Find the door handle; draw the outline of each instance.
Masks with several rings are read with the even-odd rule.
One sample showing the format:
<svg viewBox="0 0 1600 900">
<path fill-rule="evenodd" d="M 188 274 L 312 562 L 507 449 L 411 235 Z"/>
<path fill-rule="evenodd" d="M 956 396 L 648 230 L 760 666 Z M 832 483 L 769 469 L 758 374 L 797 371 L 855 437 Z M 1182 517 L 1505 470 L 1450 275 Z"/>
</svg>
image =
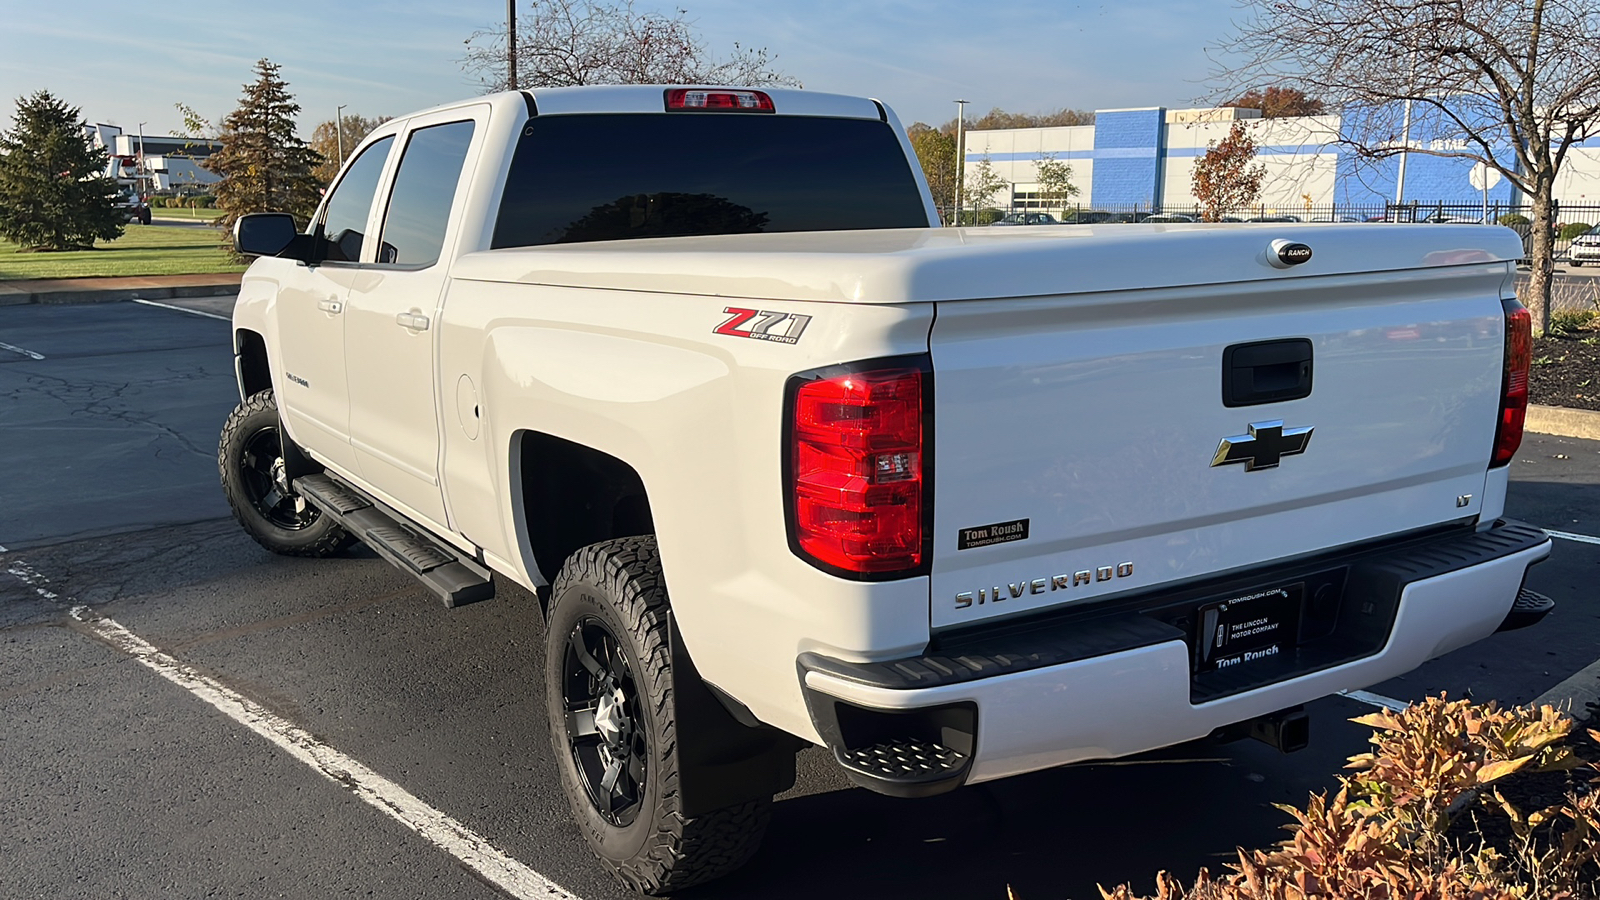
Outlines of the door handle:
<svg viewBox="0 0 1600 900">
<path fill-rule="evenodd" d="M 396 319 L 397 324 L 410 330 L 419 332 L 428 330 L 430 323 L 429 318 L 418 311 L 414 310 L 410 312 L 404 312 L 397 314 Z"/>
<path fill-rule="evenodd" d="M 342 310 L 342 305 L 337 299 L 331 298 L 327 298 L 318 302 L 318 308 L 330 314 L 339 314 Z"/>
</svg>

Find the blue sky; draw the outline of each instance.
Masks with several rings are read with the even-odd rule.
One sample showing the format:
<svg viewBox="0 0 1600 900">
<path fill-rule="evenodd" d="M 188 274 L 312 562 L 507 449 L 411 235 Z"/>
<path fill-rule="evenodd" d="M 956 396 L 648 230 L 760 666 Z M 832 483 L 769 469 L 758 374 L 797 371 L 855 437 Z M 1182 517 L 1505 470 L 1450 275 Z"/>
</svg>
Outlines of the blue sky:
<svg viewBox="0 0 1600 900">
<path fill-rule="evenodd" d="M 478 87 L 457 65 L 467 35 L 504 17 L 502 0 L 426 3 L 413 0 L 292 0 L 153 3 L 139 2 L 0 0 L 0 127 L 10 128 L 15 98 L 45 88 L 82 109 L 86 119 L 167 134 L 181 124 L 173 104 L 184 101 L 215 122 L 233 108 L 257 58 L 278 62 L 302 108 L 302 132 L 333 116 L 337 104 L 364 115 L 399 114 L 472 95 Z M 1206 47 L 1231 33 L 1232 0 L 1165 0 L 1140 4 L 1027 0 L 990 3 L 937 0 L 860 2 L 807 0 L 681 0 L 712 49 L 725 52 L 734 42 L 770 50 L 780 69 L 801 79 L 808 89 L 874 96 L 890 104 L 906 123 L 952 119 L 956 96 L 970 100 L 978 114 L 996 105 L 1011 111 L 1196 105 L 1208 95 Z M 638 7 L 670 9 L 674 4 L 637 0 Z"/>
</svg>

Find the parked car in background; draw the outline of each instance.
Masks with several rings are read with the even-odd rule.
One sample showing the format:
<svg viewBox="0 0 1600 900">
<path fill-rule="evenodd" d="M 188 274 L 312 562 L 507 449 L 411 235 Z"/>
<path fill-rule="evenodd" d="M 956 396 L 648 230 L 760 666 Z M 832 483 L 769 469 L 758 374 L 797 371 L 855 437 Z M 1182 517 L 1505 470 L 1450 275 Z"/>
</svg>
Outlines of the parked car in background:
<svg viewBox="0 0 1600 900">
<path fill-rule="evenodd" d="M 1151 214 L 1147 212 L 1114 212 L 1102 210 L 1076 210 L 1065 215 L 1062 224 L 1114 224 L 1143 222 L 1149 219 Z"/>
<path fill-rule="evenodd" d="M 116 206 L 126 214 L 128 222 L 146 225 L 150 225 L 152 220 L 152 214 L 147 198 L 141 194 L 136 184 L 120 184 L 121 192 L 116 202 Z"/>
<path fill-rule="evenodd" d="M 1020 226 L 1043 225 L 1057 225 L 1062 223 L 1049 213 L 1042 213 L 1030 212 L 1028 213 L 1012 213 L 997 221 L 990 224 L 994 226 Z"/>
<path fill-rule="evenodd" d="M 1357 223 L 1365 221 L 1360 217 L 1352 215 L 1343 214 L 1312 218 L 1310 221 L 1314 223 Z"/>
<path fill-rule="evenodd" d="M 1193 216 L 1181 214 L 1166 214 L 1152 214 L 1143 221 L 1150 223 L 1193 223 L 1198 220 Z"/>
<path fill-rule="evenodd" d="M 1587 262 L 1593 262 L 1600 263 L 1600 226 L 1596 226 L 1573 239 L 1568 252 L 1568 262 L 1575 267 L 1580 267 Z"/>
<path fill-rule="evenodd" d="M 1289 214 L 1274 214 L 1272 215 L 1265 215 L 1248 218 L 1245 221 L 1253 223 L 1293 223 L 1303 221 L 1300 217 Z"/>
</svg>

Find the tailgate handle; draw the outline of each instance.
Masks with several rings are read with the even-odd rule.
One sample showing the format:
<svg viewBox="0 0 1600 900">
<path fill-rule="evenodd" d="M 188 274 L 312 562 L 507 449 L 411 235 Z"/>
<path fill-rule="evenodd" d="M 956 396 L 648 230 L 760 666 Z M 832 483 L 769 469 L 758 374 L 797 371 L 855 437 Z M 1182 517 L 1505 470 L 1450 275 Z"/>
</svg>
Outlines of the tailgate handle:
<svg viewBox="0 0 1600 900">
<path fill-rule="evenodd" d="M 1312 391 L 1313 357 L 1311 340 L 1302 338 L 1237 344 L 1227 347 L 1223 355 L 1222 389 L 1224 406 L 1231 408 L 1294 400 L 1309 396 Z"/>
</svg>

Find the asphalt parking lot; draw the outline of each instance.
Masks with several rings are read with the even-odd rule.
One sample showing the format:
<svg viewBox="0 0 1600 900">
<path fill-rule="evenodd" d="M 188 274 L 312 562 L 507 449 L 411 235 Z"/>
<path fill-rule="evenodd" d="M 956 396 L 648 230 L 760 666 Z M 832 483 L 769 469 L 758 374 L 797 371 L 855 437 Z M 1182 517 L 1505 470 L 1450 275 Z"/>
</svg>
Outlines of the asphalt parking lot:
<svg viewBox="0 0 1600 900">
<path fill-rule="evenodd" d="M 448 612 L 416 583 L 364 550 L 333 560 L 293 560 L 264 553 L 232 523 L 215 482 L 215 432 L 236 401 L 226 321 L 152 305 L 0 308 L 0 342 L 25 352 L 0 349 L 0 640 L 0 898 L 505 897 L 428 840 L 363 801 L 352 783 L 331 780 L 108 642 L 90 626 L 101 616 L 396 785 L 565 891 L 588 900 L 628 897 L 597 869 L 568 817 L 544 731 L 539 610 L 529 595 L 501 581 L 499 600 Z M 1286 816 L 1271 807 L 1328 786 L 1345 757 L 1363 750 L 1366 731 L 1344 721 L 1371 708 L 1341 696 L 1313 703 L 1313 747 L 1288 757 L 1256 743 L 1192 744 L 1137 758 L 1044 772 L 914 802 L 853 790 L 820 750 L 801 753 L 799 784 L 779 800 L 763 850 L 745 871 L 685 896 L 798 898 L 845 891 L 880 898 L 1005 898 L 1098 897 L 1094 886 L 1128 880 L 1147 890 L 1159 868 L 1190 876 L 1198 866 L 1222 867 L 1238 846 L 1263 846 L 1279 838 Z M 1440 690 L 1514 703 L 1530 701 L 1600 656 L 1600 545 L 1563 539 L 1528 583 L 1560 604 L 1540 626 L 1493 637 L 1370 690 L 1405 702 Z M 1600 536 L 1600 443 L 1530 435 L 1515 463 L 1507 515 L 1577 536 Z M 219 316 L 229 300 L 180 302 Z"/>
</svg>

